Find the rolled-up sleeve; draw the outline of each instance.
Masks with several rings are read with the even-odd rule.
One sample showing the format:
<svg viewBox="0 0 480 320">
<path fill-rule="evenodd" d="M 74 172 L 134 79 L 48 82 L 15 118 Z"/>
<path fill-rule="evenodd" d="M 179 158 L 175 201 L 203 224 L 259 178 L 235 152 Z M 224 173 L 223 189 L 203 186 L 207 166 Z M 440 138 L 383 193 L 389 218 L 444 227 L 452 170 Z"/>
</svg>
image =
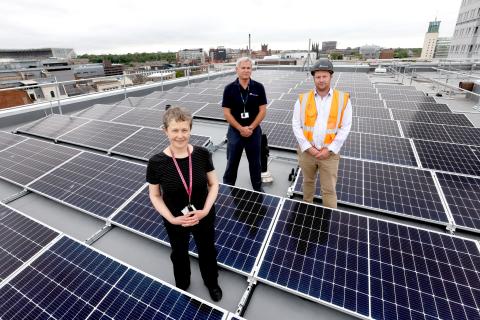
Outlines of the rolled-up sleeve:
<svg viewBox="0 0 480 320">
<path fill-rule="evenodd" d="M 300 107 L 300 103 L 298 99 L 297 100 L 294 106 L 294 110 L 292 118 L 292 126 L 293 132 L 299 145 L 302 152 L 303 152 L 310 148 L 312 145 L 305 137 L 303 131 L 301 121 Z"/>
<path fill-rule="evenodd" d="M 336 154 L 338 154 L 343 145 L 346 140 L 351 129 L 352 123 L 352 109 L 351 100 L 349 99 L 343 116 L 341 128 L 339 128 L 336 135 L 334 140 L 333 141 L 328 147 L 329 151 L 330 150 Z"/>
</svg>

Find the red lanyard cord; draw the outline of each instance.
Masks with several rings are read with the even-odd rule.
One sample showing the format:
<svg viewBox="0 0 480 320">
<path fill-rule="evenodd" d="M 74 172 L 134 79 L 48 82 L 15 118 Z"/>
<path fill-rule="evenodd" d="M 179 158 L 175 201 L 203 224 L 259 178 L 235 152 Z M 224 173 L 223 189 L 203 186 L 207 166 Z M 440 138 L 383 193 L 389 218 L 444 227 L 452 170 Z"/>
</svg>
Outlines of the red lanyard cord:
<svg viewBox="0 0 480 320">
<path fill-rule="evenodd" d="M 177 162 L 174 154 L 172 149 L 170 147 L 170 153 L 171 151 L 173 161 L 186 191 L 188 195 L 189 199 L 189 204 L 191 204 L 191 198 L 193 181 L 192 168 L 192 161 L 190 151 L 187 145 L 188 152 L 189 168 L 189 184 L 188 188 L 184 177 Z"/>
</svg>

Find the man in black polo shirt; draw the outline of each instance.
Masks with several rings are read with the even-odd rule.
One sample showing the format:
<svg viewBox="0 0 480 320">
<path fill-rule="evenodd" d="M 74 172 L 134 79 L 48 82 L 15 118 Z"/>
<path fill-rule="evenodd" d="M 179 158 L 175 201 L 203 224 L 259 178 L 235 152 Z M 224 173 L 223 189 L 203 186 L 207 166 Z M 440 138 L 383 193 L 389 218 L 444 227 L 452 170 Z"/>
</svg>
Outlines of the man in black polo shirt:
<svg viewBox="0 0 480 320">
<path fill-rule="evenodd" d="M 262 187 L 261 170 L 261 138 L 262 132 L 260 126 L 261 121 L 265 118 L 267 101 L 264 86 L 260 83 L 255 81 L 250 78 L 252 71 L 252 60 L 246 56 L 237 60 L 236 69 L 238 78 L 233 82 L 227 85 L 224 90 L 222 104 L 225 118 L 229 125 L 227 136 L 227 166 L 223 178 L 223 182 L 234 186 L 236 181 L 238 168 L 244 148 L 249 162 L 250 177 L 253 189 L 257 191 L 263 191 Z"/>
</svg>

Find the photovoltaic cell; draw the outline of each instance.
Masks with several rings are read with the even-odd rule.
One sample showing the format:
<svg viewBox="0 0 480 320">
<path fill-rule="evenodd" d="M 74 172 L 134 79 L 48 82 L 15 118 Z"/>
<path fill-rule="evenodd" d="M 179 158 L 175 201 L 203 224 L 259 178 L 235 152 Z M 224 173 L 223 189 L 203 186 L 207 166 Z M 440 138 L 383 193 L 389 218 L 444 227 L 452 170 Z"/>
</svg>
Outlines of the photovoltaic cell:
<svg viewBox="0 0 480 320">
<path fill-rule="evenodd" d="M 436 141 L 451 142 L 452 141 L 445 128 L 446 127 L 442 125 L 430 124 L 426 123 L 406 122 L 401 121 L 400 123 L 402 128 L 403 134 L 408 138 Z"/>
<path fill-rule="evenodd" d="M 263 120 L 271 122 L 287 124 L 291 124 L 292 122 L 293 111 L 284 110 L 278 109 L 268 108 L 266 114 L 265 119 Z"/>
<path fill-rule="evenodd" d="M 391 117 L 388 109 L 386 108 L 372 107 L 361 106 L 357 106 L 359 107 L 352 108 L 354 117 L 360 117 L 373 118 L 386 119 L 391 120 Z"/>
<path fill-rule="evenodd" d="M 297 150 L 298 143 L 296 139 L 291 125 L 285 124 L 277 123 L 273 128 L 271 132 L 267 135 L 268 145 L 272 147 L 277 148 L 291 150 Z"/>
<path fill-rule="evenodd" d="M 369 219 L 370 263 L 371 293 L 371 302 L 372 318 L 377 319 L 475 319 L 480 317 L 479 306 L 480 300 L 480 258 L 477 247 L 473 241 L 451 236 L 373 219 Z"/>
<path fill-rule="evenodd" d="M 444 173 L 436 173 L 438 179 L 453 217 L 456 226 L 463 228 L 467 228 L 476 232 L 480 232 L 480 178 L 467 177 Z"/>
<path fill-rule="evenodd" d="M 444 126 L 445 129 L 452 142 L 462 144 L 480 146 L 480 128 L 476 128 L 457 126 Z"/>
<path fill-rule="evenodd" d="M 129 107 L 116 105 L 96 104 L 91 107 L 76 113 L 72 116 L 91 119 L 109 121 L 133 109 L 133 108 Z"/>
<path fill-rule="evenodd" d="M 351 98 L 351 103 L 353 108 L 355 108 L 357 106 L 363 106 L 374 107 L 385 108 L 385 106 L 383 100 L 371 99 L 365 99 Z"/>
<path fill-rule="evenodd" d="M 299 293 L 319 302 L 324 302 L 363 316 L 369 316 L 368 253 L 368 243 L 367 218 L 353 215 L 317 206 L 286 199 L 265 254 L 261 261 L 260 270 L 258 274 L 259 280 Z"/>
<path fill-rule="evenodd" d="M 349 204 L 363 205 L 363 162 L 359 160 L 344 158 L 340 160 L 338 172 L 338 179 L 336 187 L 338 201 Z M 295 183 L 294 192 L 299 194 L 303 194 L 303 174 L 300 169 Z M 321 197 L 321 185 L 317 175 L 315 194 L 317 197 Z"/>
<path fill-rule="evenodd" d="M 221 184 L 215 206 L 216 210 L 216 235 L 217 259 L 219 263 L 248 275 L 252 270 L 275 214 L 280 198 L 273 196 Z M 113 223 L 130 229 L 158 240 L 164 244 L 169 244 L 167 234 L 161 216 L 153 207 L 148 196 L 148 186 L 117 214 L 113 218 Z M 189 247 L 192 253 L 198 253 L 192 239 Z"/>
<path fill-rule="evenodd" d="M 163 151 L 169 144 L 168 138 L 162 130 L 149 128 L 143 128 L 134 134 L 111 150 L 111 153 L 128 156 L 136 159 L 147 160 L 152 156 Z M 189 142 L 193 145 L 200 146 L 205 146 L 210 141 L 209 137 L 191 134 Z"/>
<path fill-rule="evenodd" d="M 201 102 L 210 103 L 214 103 L 218 104 L 222 100 L 222 96 L 220 95 L 214 95 L 198 94 L 190 93 L 180 99 L 180 100 L 185 101 Z"/>
<path fill-rule="evenodd" d="M 0 317 L 6 319 L 28 318 L 79 319 L 179 319 L 223 319 L 226 315 L 225 311 L 205 303 L 168 285 L 147 276 L 115 261 L 82 244 L 68 238 L 63 237 L 12 280 L 0 289 L 0 296 L 3 302 L 0 306 Z"/>
<path fill-rule="evenodd" d="M 33 139 L 28 139 L 10 148 L 0 152 L 0 177 L 9 181 L 23 186 L 31 182 L 50 170 L 66 161 L 80 152 L 79 150 L 37 140 Z"/>
<path fill-rule="evenodd" d="M 405 215 L 418 219 L 424 219 L 439 223 L 448 223 L 448 219 L 446 213 L 430 172 L 422 170 L 391 165 L 369 162 L 364 162 L 364 205 L 368 207 L 379 209 L 389 212 Z"/>
<path fill-rule="evenodd" d="M 415 147 L 420 160 L 423 167 L 440 171 L 453 172 L 467 174 L 476 176 L 480 176 L 480 159 L 475 155 L 475 151 L 470 146 L 457 144 L 443 143 L 430 141 L 414 140 Z"/>
<path fill-rule="evenodd" d="M 293 111 L 295 103 L 295 100 L 272 100 L 270 104 L 268 106 L 267 113 L 269 108 L 285 110 L 289 110 Z"/>
<path fill-rule="evenodd" d="M 1 131 L 0 132 L 0 151 L 15 144 L 25 140 L 27 138 Z"/>
<path fill-rule="evenodd" d="M 208 103 L 207 105 L 195 112 L 194 117 L 197 118 L 204 118 L 225 121 L 225 119 L 223 113 L 223 109 L 220 104 L 212 103 Z"/>
<path fill-rule="evenodd" d="M 470 121 L 466 116 L 465 114 L 455 113 L 446 113 L 432 112 L 428 112 L 428 115 L 432 123 L 462 126 L 473 127 L 473 125 Z"/>
<path fill-rule="evenodd" d="M 400 137 L 401 135 L 396 121 L 390 120 L 369 118 L 355 117 L 353 119 L 352 126 L 351 130 L 364 133 L 378 134 L 383 135 L 396 136 Z"/>
<path fill-rule="evenodd" d="M 122 204 L 134 194 L 144 184 L 145 166 L 129 162 L 87 152 L 84 152 L 28 186 L 29 190 L 36 192 L 101 218 L 107 218 Z"/>
<path fill-rule="evenodd" d="M 148 109 L 134 109 L 117 117 L 112 120 L 114 122 L 122 123 L 140 126 L 150 127 L 157 128 L 161 128 L 163 125 L 163 119 L 164 111 L 160 110 Z"/>
<path fill-rule="evenodd" d="M 92 120 L 92 121 L 58 138 L 59 141 L 66 142 L 73 144 L 90 147 L 90 148 L 107 151 L 126 138 L 141 128 L 129 125 Z"/>
<path fill-rule="evenodd" d="M 17 129 L 17 132 L 53 139 L 55 139 L 69 131 L 78 127 L 90 121 L 90 120 L 79 118 L 60 115 L 50 115 L 21 127 Z"/>
<path fill-rule="evenodd" d="M 362 134 L 358 132 L 351 131 L 348 135 L 348 136 L 343 145 L 339 153 L 343 156 L 356 158 L 360 158 L 362 157 L 361 146 L 361 142 Z"/>
<path fill-rule="evenodd" d="M 409 140 L 405 138 L 367 134 L 362 134 L 361 139 L 361 157 L 362 159 L 378 161 L 388 163 L 405 165 L 418 167 L 414 153 Z"/>
<path fill-rule="evenodd" d="M 409 121 L 416 122 L 422 122 L 431 123 L 431 121 L 429 117 L 427 112 L 419 111 L 404 110 L 396 109 L 391 109 L 393 116 L 395 120 Z"/>
<path fill-rule="evenodd" d="M 0 203 L 0 283 L 17 269 L 36 254 L 58 235 L 57 232 L 34 221 L 4 205 Z"/>
</svg>

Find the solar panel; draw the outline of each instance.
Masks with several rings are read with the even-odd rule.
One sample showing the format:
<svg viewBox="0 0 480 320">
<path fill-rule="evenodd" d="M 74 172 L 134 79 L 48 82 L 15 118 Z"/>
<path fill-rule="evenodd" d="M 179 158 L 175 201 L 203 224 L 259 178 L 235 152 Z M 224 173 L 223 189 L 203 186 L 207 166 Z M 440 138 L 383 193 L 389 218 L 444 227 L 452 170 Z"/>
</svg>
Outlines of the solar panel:
<svg viewBox="0 0 480 320">
<path fill-rule="evenodd" d="M 274 196 L 229 186 L 221 184 L 215 206 L 216 210 L 216 235 L 217 261 L 224 266 L 244 274 L 250 274 L 255 264 L 257 257 L 264 242 L 281 199 Z M 148 196 L 148 185 L 112 219 L 112 223 L 153 239 L 169 246 L 168 237 L 161 216 L 153 207 Z M 190 245 L 190 251 L 196 254 L 197 250 L 192 239 Z"/>
<path fill-rule="evenodd" d="M 185 101 L 203 102 L 208 103 L 220 103 L 221 99 L 223 98 L 219 95 L 212 95 L 200 94 L 196 94 L 190 93 L 180 99 L 180 100 Z"/>
<path fill-rule="evenodd" d="M 0 294 L 3 302 L 0 306 L 0 317 L 5 319 L 28 318 L 33 317 L 43 319 L 161 319 L 224 319 L 228 312 L 205 302 L 187 293 L 182 292 L 165 283 L 155 279 L 118 262 L 80 243 L 66 237 L 63 237 L 29 266 L 4 286 L 0 288 Z"/>
<path fill-rule="evenodd" d="M 480 179 L 478 178 L 468 177 L 444 173 L 436 173 L 438 179 L 456 226 L 460 228 L 471 230 L 476 232 L 480 232 Z"/>
<path fill-rule="evenodd" d="M 403 215 L 416 219 L 427 220 L 437 223 L 448 224 L 448 219 L 440 197 L 435 185 L 431 172 L 423 170 L 391 165 L 369 162 L 364 162 L 364 206 L 379 209 L 386 212 Z"/>
<path fill-rule="evenodd" d="M 23 126 L 17 129 L 16 131 L 22 133 L 26 133 L 32 135 L 53 139 L 55 139 L 64 134 L 89 122 L 90 120 L 79 118 L 60 115 L 53 114 Z"/>
<path fill-rule="evenodd" d="M 473 127 L 473 125 L 470 121 L 466 116 L 465 114 L 459 114 L 449 113 L 429 112 L 428 115 L 432 123 L 443 124 L 452 125 Z"/>
<path fill-rule="evenodd" d="M 293 110 L 296 101 L 294 100 L 272 100 L 270 104 L 268 105 L 268 109 L 270 108 L 284 110 Z"/>
<path fill-rule="evenodd" d="M 59 137 L 58 141 L 66 142 L 101 150 L 107 151 L 123 140 L 125 139 L 140 129 L 139 127 L 129 125 L 92 120 L 88 123 Z"/>
<path fill-rule="evenodd" d="M 272 99 L 280 99 L 280 97 L 281 97 L 283 93 L 282 92 L 266 91 L 267 101 L 270 101 Z"/>
<path fill-rule="evenodd" d="M 363 162 L 359 160 L 345 158 L 341 158 L 339 165 L 338 174 L 338 179 L 336 187 L 338 201 L 343 203 L 352 204 L 363 205 Z M 294 192 L 301 195 L 303 194 L 303 174 L 301 170 L 299 170 L 298 175 L 294 184 Z M 318 199 L 321 193 L 319 180 L 317 175 L 315 195 Z"/>
<path fill-rule="evenodd" d="M 417 122 L 422 122 L 431 123 L 430 119 L 427 112 L 419 111 L 402 110 L 398 109 L 391 109 L 393 116 L 394 120 L 410 121 Z"/>
<path fill-rule="evenodd" d="M 448 134 L 445 126 L 425 123 L 406 122 L 400 121 L 403 133 L 405 137 L 410 138 L 434 141 L 453 142 Z"/>
<path fill-rule="evenodd" d="M 154 92 L 148 95 L 147 97 L 150 98 L 154 98 L 158 99 L 160 98 L 170 100 L 174 100 L 178 101 L 179 100 L 183 97 L 187 95 L 187 93 L 176 92 L 164 91 L 157 91 L 159 92 Z"/>
<path fill-rule="evenodd" d="M 139 108 L 150 108 L 154 107 L 161 101 L 160 97 L 146 96 L 148 97 L 129 97 L 116 104 L 118 105 Z"/>
<path fill-rule="evenodd" d="M 0 204 L 0 283 L 14 272 L 21 266 L 30 259 L 55 238 L 59 233 L 27 217 L 5 205 Z"/>
<path fill-rule="evenodd" d="M 91 107 L 81 111 L 73 114 L 73 116 L 78 117 L 100 120 L 109 121 L 133 109 L 133 108 L 129 107 L 116 105 L 96 104 Z"/>
<path fill-rule="evenodd" d="M 367 134 L 362 134 L 361 141 L 361 158 L 364 159 L 388 163 L 405 165 L 418 167 L 418 165 L 411 145 L 409 139 L 397 137 Z"/>
<path fill-rule="evenodd" d="M 376 100 L 380 99 L 379 95 L 376 93 L 364 92 L 356 91 L 355 89 L 352 91 L 346 91 L 349 92 L 351 97 L 353 98 L 362 99 L 369 99 Z"/>
<path fill-rule="evenodd" d="M 268 109 L 264 120 L 266 121 L 278 123 L 291 124 L 292 122 L 293 111 L 284 110 L 269 108 Z"/>
<path fill-rule="evenodd" d="M 144 185 L 145 166 L 88 152 L 84 152 L 76 157 L 59 167 L 27 186 L 28 189 L 97 217 L 102 218 L 107 218 L 139 189 Z"/>
<path fill-rule="evenodd" d="M 480 128 L 476 128 L 456 126 L 444 126 L 444 130 L 445 129 L 452 142 L 456 143 L 472 145 L 480 146 Z"/>
<path fill-rule="evenodd" d="M 14 145 L 26 139 L 27 138 L 23 137 L 9 133 L 1 131 L 0 132 L 0 151 L 6 148 Z"/>
<path fill-rule="evenodd" d="M 421 103 L 416 103 L 417 107 L 421 110 L 425 111 L 442 112 L 451 112 L 450 108 L 445 104 L 431 103 L 427 103 L 419 102 Z"/>
<path fill-rule="evenodd" d="M 198 93 L 206 93 L 203 91 L 207 90 L 205 88 L 201 87 L 181 86 L 177 86 L 169 90 L 169 92 L 173 92 Z"/>
<path fill-rule="evenodd" d="M 222 89 L 218 89 L 208 88 L 209 89 L 205 89 L 202 93 L 203 94 L 214 95 L 218 96 L 222 96 L 224 91 L 222 87 Z"/>
<path fill-rule="evenodd" d="M 0 177 L 13 183 L 23 186 L 31 182 L 50 170 L 66 161 L 80 152 L 79 150 L 33 139 L 28 139 L 17 144 L 12 147 L 0 152 Z"/>
<path fill-rule="evenodd" d="M 369 313 L 368 244 L 367 218 L 336 211 L 296 201 L 285 199 L 279 218 L 260 264 L 260 269 L 258 275 L 259 280 L 318 302 L 333 306 L 349 313 L 367 317 Z"/>
<path fill-rule="evenodd" d="M 359 107 L 352 108 L 354 117 L 360 117 L 375 118 L 386 119 L 390 120 L 391 118 L 389 110 L 387 108 L 369 107 L 361 106 L 357 106 Z"/>
<path fill-rule="evenodd" d="M 280 99 L 283 100 L 291 100 L 296 101 L 298 99 L 299 95 L 295 93 L 287 94 L 289 93 L 284 93 L 281 97 Z"/>
<path fill-rule="evenodd" d="M 267 134 L 268 146 L 281 149 L 292 150 L 297 150 L 298 143 L 296 139 L 291 125 L 285 124 L 277 123 L 273 128 L 269 134 Z"/>
<path fill-rule="evenodd" d="M 369 219 L 371 310 L 371 317 L 375 319 L 472 319 L 479 318 L 480 314 L 478 306 L 480 301 L 480 257 L 478 249 L 473 241 L 448 235 L 400 225 L 394 223 Z"/>
<path fill-rule="evenodd" d="M 123 155 L 143 160 L 148 160 L 152 156 L 163 151 L 169 144 L 169 142 L 165 134 L 162 130 L 147 128 L 143 128 L 110 150 L 111 154 Z M 205 136 L 191 134 L 190 139 L 191 145 L 204 146 L 210 141 L 210 138 Z"/>
<path fill-rule="evenodd" d="M 163 123 L 163 119 L 164 111 L 160 110 L 148 109 L 134 109 L 130 111 L 113 119 L 112 121 L 122 123 L 141 126 L 149 127 L 158 128 L 162 127 Z"/>
<path fill-rule="evenodd" d="M 361 146 L 361 133 L 351 131 L 348 135 L 348 136 L 343 145 L 339 153 L 343 156 L 351 157 L 356 158 L 360 158 L 362 157 Z"/>
<path fill-rule="evenodd" d="M 418 140 L 414 140 L 415 147 L 421 163 L 423 167 L 436 170 L 450 172 L 462 173 L 476 176 L 480 176 L 480 160 L 475 154 L 474 150 L 470 146 L 455 144 Z"/>
<path fill-rule="evenodd" d="M 357 106 L 363 106 L 376 107 L 385 108 L 385 106 L 383 100 L 371 99 L 367 99 L 351 98 L 351 103 L 354 108 Z"/>
<path fill-rule="evenodd" d="M 390 120 L 370 118 L 354 117 L 352 122 L 352 126 L 351 130 L 364 133 L 378 134 L 383 135 L 396 136 L 400 137 L 401 136 L 399 128 L 396 121 Z"/>
<path fill-rule="evenodd" d="M 175 106 L 179 106 L 183 107 L 187 109 L 192 113 L 193 113 L 200 109 L 207 104 L 203 102 L 182 101 L 177 101 L 177 102 L 170 100 L 165 100 L 157 105 L 155 108 L 157 110 L 165 110 L 166 106 L 166 105 Z"/>
<path fill-rule="evenodd" d="M 194 117 L 197 118 L 203 118 L 219 120 L 225 121 L 225 119 L 223 113 L 223 108 L 219 105 L 221 104 L 213 103 L 209 103 L 199 110 L 195 112 Z"/>
</svg>

